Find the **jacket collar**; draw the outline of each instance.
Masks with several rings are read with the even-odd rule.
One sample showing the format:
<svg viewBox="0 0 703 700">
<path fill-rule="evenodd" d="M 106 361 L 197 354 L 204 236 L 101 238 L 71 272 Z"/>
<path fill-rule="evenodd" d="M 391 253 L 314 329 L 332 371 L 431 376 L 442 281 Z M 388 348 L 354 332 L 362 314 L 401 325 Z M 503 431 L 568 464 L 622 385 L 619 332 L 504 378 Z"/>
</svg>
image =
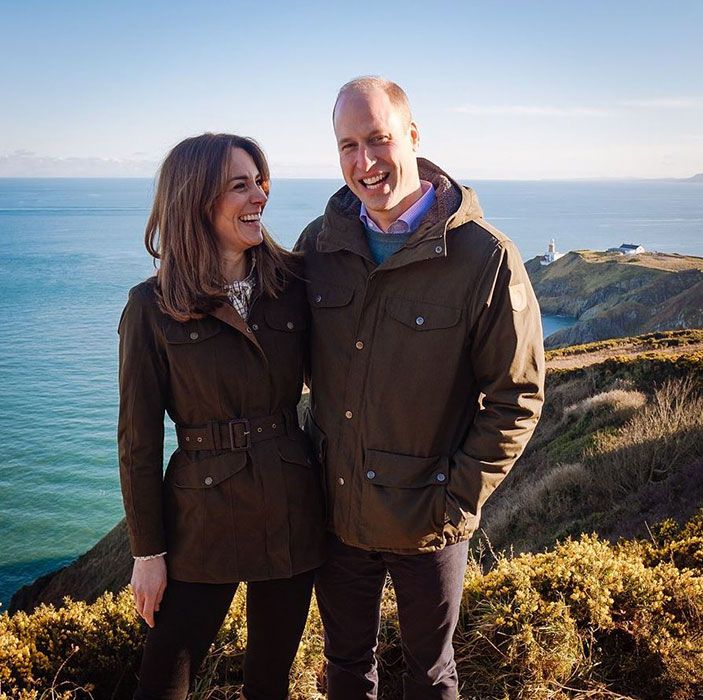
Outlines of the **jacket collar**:
<svg viewBox="0 0 703 700">
<path fill-rule="evenodd" d="M 407 241 L 404 247 L 379 267 L 383 269 L 390 269 L 418 261 L 446 256 L 446 243 L 447 231 L 475 219 L 482 218 L 482 211 L 474 191 L 457 183 L 438 167 L 424 158 L 418 158 L 418 167 L 421 179 L 429 180 L 435 188 L 437 198 L 420 226 Z M 345 250 L 372 261 L 362 223 L 359 218 L 360 201 L 345 185 L 330 198 L 324 216 L 322 228 L 317 240 L 317 250 L 325 254 Z"/>
</svg>

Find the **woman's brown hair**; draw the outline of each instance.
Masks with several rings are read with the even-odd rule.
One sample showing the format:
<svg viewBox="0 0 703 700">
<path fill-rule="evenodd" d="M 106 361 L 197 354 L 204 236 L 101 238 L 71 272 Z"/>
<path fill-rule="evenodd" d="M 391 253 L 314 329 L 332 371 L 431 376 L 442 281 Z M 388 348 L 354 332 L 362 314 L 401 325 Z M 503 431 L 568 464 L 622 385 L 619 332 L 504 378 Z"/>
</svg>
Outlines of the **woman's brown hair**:
<svg viewBox="0 0 703 700">
<path fill-rule="evenodd" d="M 262 179 L 262 189 L 269 194 L 270 171 L 263 151 L 253 139 L 229 134 L 206 134 L 183 140 L 170 151 L 160 169 L 154 202 L 145 233 L 145 245 L 150 255 L 160 262 L 156 273 L 159 304 L 163 311 L 181 322 L 200 317 L 220 304 L 229 302 L 223 286 L 232 280 L 224 280 L 220 266 L 220 257 L 212 224 L 215 201 L 226 190 L 228 159 L 232 148 L 241 148 L 251 156 Z M 295 256 L 278 245 L 262 226 L 263 240 L 256 249 L 256 266 L 261 292 L 276 298 L 283 289 L 286 278 L 294 275 Z"/>
</svg>

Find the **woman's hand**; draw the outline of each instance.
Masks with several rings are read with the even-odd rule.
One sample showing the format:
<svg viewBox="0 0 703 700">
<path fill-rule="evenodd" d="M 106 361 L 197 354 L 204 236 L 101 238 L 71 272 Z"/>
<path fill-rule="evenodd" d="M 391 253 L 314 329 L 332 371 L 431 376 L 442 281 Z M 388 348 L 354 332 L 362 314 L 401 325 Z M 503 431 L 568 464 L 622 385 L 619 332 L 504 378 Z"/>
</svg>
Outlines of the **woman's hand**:
<svg viewBox="0 0 703 700">
<path fill-rule="evenodd" d="M 134 561 L 131 583 L 136 609 L 138 613 L 150 627 L 155 627 L 154 613 L 160 609 L 160 605 L 167 582 L 167 572 L 164 555 L 151 559 Z"/>
</svg>

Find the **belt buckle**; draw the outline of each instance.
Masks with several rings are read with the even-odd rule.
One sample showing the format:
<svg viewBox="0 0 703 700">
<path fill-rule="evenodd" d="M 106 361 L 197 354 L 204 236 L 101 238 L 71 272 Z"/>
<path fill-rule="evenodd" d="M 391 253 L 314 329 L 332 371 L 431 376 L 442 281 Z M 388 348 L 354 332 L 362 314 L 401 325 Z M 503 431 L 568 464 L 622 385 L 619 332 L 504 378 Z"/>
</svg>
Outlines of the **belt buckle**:
<svg viewBox="0 0 703 700">
<path fill-rule="evenodd" d="M 250 423 L 248 419 L 235 419 L 228 421 L 228 425 L 231 448 L 231 451 L 248 450 L 251 446 L 251 438 Z M 243 435 L 245 439 L 244 445 L 237 445 L 234 426 L 237 425 L 243 425 Z"/>
</svg>

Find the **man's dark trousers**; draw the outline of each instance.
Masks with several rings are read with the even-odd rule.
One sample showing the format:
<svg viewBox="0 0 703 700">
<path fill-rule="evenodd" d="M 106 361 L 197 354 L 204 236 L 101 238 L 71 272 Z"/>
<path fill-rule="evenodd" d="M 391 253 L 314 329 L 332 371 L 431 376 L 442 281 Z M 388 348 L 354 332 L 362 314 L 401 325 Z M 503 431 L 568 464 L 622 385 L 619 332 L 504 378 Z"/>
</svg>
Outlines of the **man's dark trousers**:
<svg viewBox="0 0 703 700">
<path fill-rule="evenodd" d="M 332 700 L 376 700 L 378 688 L 378 676 L 375 657 L 380 620 L 380 602 L 387 571 L 391 578 L 396 594 L 403 652 L 406 668 L 403 678 L 404 700 L 457 700 L 458 682 L 452 644 L 452 638 L 458 619 L 468 552 L 468 542 L 457 543 L 433 553 L 404 555 L 368 551 L 346 545 L 331 535 L 328 560 L 316 574 L 316 594 L 325 632 L 325 652 L 328 662 L 328 697 Z"/>
</svg>

